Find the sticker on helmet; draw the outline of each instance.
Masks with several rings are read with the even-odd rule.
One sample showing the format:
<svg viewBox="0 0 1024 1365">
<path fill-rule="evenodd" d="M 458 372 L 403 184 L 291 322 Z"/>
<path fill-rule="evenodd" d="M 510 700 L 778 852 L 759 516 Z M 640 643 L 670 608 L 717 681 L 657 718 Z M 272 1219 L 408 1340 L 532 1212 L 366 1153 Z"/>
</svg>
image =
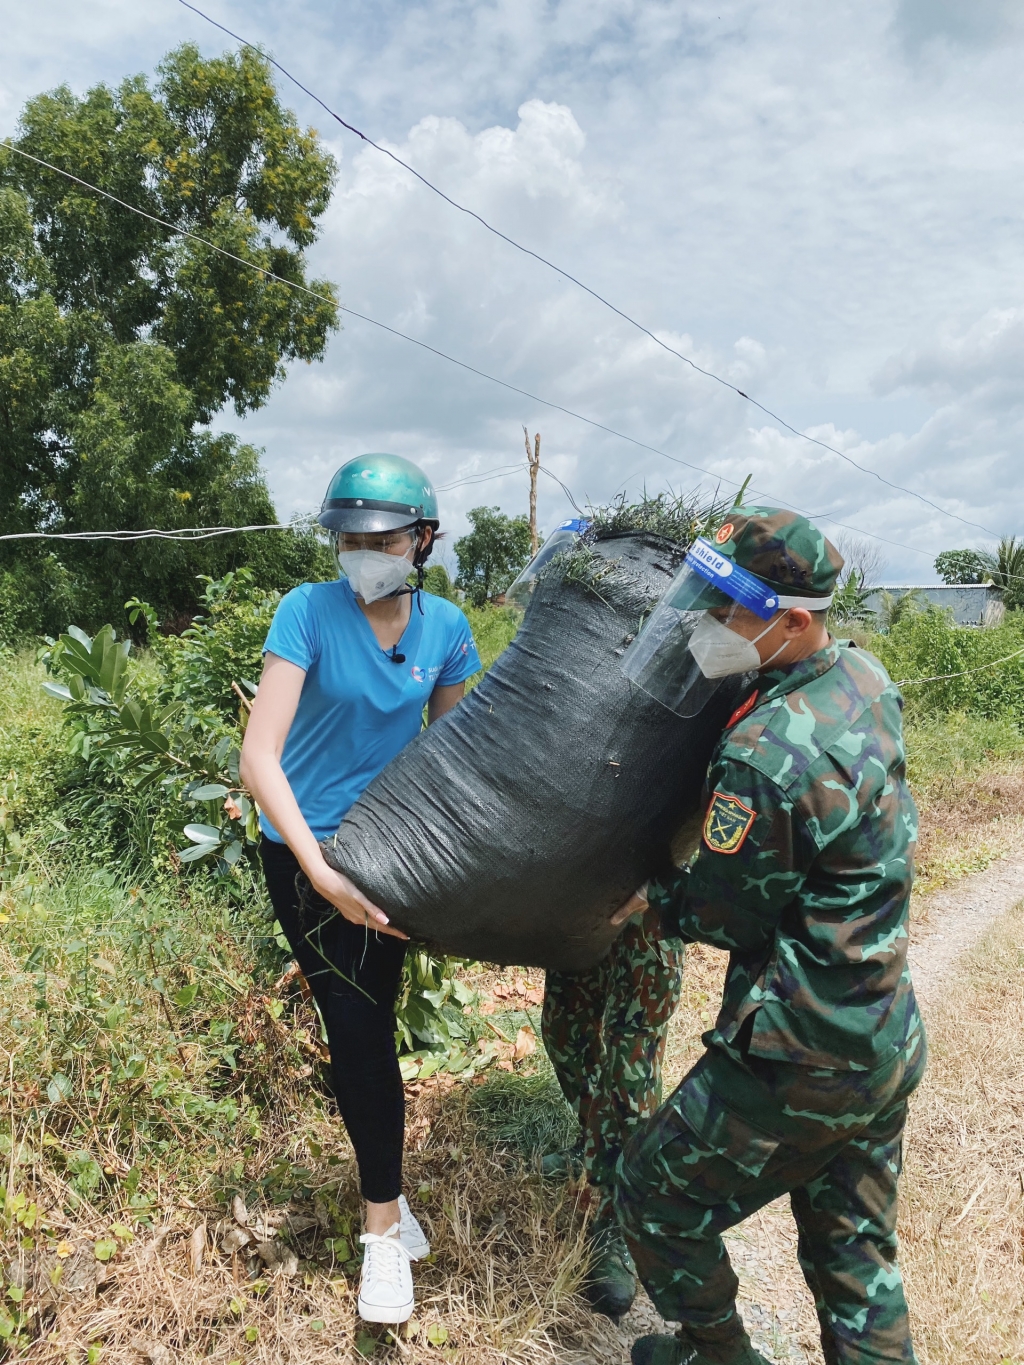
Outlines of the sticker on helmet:
<svg viewBox="0 0 1024 1365">
<path fill-rule="evenodd" d="M 715 540 L 717 544 L 721 545 L 728 541 L 732 535 L 734 530 L 734 524 L 730 522 L 722 526 L 717 532 L 715 536 Z"/>
<path fill-rule="evenodd" d="M 732 795 L 716 792 L 713 797 L 706 816 L 703 832 L 704 842 L 710 850 L 725 854 L 734 854 L 740 849 L 756 817 L 756 812 Z"/>
</svg>

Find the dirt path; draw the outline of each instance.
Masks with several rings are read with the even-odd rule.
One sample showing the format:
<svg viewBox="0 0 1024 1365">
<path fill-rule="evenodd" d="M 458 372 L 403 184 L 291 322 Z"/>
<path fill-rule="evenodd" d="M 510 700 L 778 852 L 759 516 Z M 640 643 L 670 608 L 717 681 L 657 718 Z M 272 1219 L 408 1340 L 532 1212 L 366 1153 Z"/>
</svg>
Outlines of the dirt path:
<svg viewBox="0 0 1024 1365">
<path fill-rule="evenodd" d="M 953 968 L 958 957 L 972 948 L 993 923 L 1024 897 L 1024 855 L 1001 859 L 984 871 L 965 878 L 940 891 L 933 892 L 922 904 L 912 924 L 912 944 L 908 954 L 917 997 L 926 1013 L 937 987 Z"/>
<path fill-rule="evenodd" d="M 725 1238 L 741 1285 L 739 1306 L 756 1347 L 771 1361 L 796 1365 L 823 1365 L 814 1308 L 796 1258 L 796 1229 L 786 1199 L 774 1202 Z M 1024 855 L 1005 858 L 986 869 L 933 893 L 914 907 L 909 957 L 916 993 L 926 1020 L 938 988 L 954 969 L 957 959 L 972 948 L 996 921 L 1024 897 Z M 574 1356 L 574 1365 L 622 1365 L 629 1360 L 629 1344 L 639 1334 L 667 1329 L 642 1291 L 633 1310 L 617 1328 L 609 1322 L 585 1354 Z"/>
</svg>

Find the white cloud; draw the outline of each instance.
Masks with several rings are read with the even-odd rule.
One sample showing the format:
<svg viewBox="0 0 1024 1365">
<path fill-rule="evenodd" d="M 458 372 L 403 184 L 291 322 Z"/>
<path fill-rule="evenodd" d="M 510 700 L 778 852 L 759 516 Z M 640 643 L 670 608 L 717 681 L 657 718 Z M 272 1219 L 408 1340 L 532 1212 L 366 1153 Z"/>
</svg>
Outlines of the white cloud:
<svg viewBox="0 0 1024 1365">
<path fill-rule="evenodd" d="M 1024 309 L 1017 307 L 992 308 L 960 334 L 949 328 L 934 342 L 919 349 L 908 348 L 882 365 L 875 382 L 876 391 L 884 393 L 903 387 L 919 387 L 940 395 L 976 392 L 981 389 L 1015 404 L 1022 396 L 1020 384 L 1024 369 Z"/>
<path fill-rule="evenodd" d="M 1024 161 L 1019 7 L 996 0 L 842 0 L 767 6 L 751 0 L 395 0 L 353 11 L 311 0 L 276 6 L 225 2 L 217 17 L 262 41 L 327 101 L 506 232 L 546 254 L 647 323 L 658 336 L 868 467 L 997 532 L 1024 527 L 1020 450 Z M 925 578 L 937 550 L 984 539 L 982 532 L 956 523 L 779 428 L 727 390 L 695 373 L 560 278 L 493 238 L 284 85 L 286 100 L 332 140 L 342 161 L 342 179 L 312 264 L 339 285 L 344 303 L 506 380 L 701 466 L 871 531 L 913 549 L 886 549 L 898 578 Z M 396 449 L 427 465 L 439 483 L 521 459 L 523 420 L 543 433 L 544 461 L 581 496 L 692 483 L 697 476 L 683 467 L 511 394 L 350 318 L 323 366 L 299 367 L 243 432 L 264 445 L 281 512 L 313 506 L 337 463 L 363 449 Z M 172 3 L 148 11 L 118 0 L 84 11 L 61 0 L 41 0 L 45 14 L 11 10 L 0 118 L 8 123 L 26 96 L 66 75 L 76 87 L 153 66 L 162 51 L 184 36 L 219 51 L 223 39 Z M 444 512 L 458 530 L 468 508 L 486 499 L 517 511 L 526 503 L 524 472 L 445 493 Z M 551 523 L 567 504 L 552 481 L 542 488 L 541 516 Z"/>
</svg>

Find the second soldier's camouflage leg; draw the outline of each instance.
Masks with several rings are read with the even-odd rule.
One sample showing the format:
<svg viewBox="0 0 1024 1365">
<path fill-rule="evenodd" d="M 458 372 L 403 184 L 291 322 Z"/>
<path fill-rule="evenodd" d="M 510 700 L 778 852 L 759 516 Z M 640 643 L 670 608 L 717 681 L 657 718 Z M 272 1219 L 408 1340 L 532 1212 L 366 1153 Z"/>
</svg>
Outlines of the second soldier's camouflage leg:
<svg viewBox="0 0 1024 1365">
<path fill-rule="evenodd" d="M 597 1217 L 610 1215 L 616 1170 L 623 1147 L 639 1124 L 651 1117 L 661 1102 L 662 1069 L 669 1024 L 680 999 L 684 951 L 682 943 L 669 944 L 649 934 L 644 921 L 632 920 L 616 942 L 608 961 L 604 1026 L 603 1067 L 600 1086 L 589 1111 L 585 1137 L 584 1161 L 590 1183 L 601 1192 Z"/>
<path fill-rule="evenodd" d="M 798 1255 L 816 1304 L 826 1365 L 875 1365 L 880 1361 L 913 1362 L 914 1357 L 900 1271 L 896 1262 L 897 1182 L 902 1162 L 902 1138 L 907 1106 L 903 1099 L 882 1113 L 851 1142 L 847 1144 L 813 1180 L 792 1192 L 791 1201 L 799 1232 Z"/>
<path fill-rule="evenodd" d="M 608 989 L 607 980 L 610 962 L 608 956 L 588 971 L 572 973 L 547 971 L 541 1024 L 543 1043 L 564 1097 L 577 1116 L 585 1133 L 589 1127 L 591 1111 L 602 1082 L 604 1054 L 603 1018 Z"/>
</svg>

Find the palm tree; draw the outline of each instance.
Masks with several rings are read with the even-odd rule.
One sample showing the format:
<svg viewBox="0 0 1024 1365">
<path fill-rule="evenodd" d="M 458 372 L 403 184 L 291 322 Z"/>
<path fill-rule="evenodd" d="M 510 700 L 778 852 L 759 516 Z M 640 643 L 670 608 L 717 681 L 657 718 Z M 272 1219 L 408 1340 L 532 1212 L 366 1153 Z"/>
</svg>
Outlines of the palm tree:
<svg viewBox="0 0 1024 1365">
<path fill-rule="evenodd" d="M 877 614 L 877 623 L 882 632 L 889 632 L 902 620 L 908 616 L 923 609 L 921 591 L 917 588 L 913 588 L 898 597 L 887 591 L 882 591 Z"/>
<path fill-rule="evenodd" d="M 1005 602 L 1008 607 L 1024 605 L 1024 536 L 1019 541 L 1016 536 L 1002 537 L 996 552 L 978 551 L 978 558 L 983 567 L 985 573 L 996 587 L 1003 589 Z"/>
</svg>

